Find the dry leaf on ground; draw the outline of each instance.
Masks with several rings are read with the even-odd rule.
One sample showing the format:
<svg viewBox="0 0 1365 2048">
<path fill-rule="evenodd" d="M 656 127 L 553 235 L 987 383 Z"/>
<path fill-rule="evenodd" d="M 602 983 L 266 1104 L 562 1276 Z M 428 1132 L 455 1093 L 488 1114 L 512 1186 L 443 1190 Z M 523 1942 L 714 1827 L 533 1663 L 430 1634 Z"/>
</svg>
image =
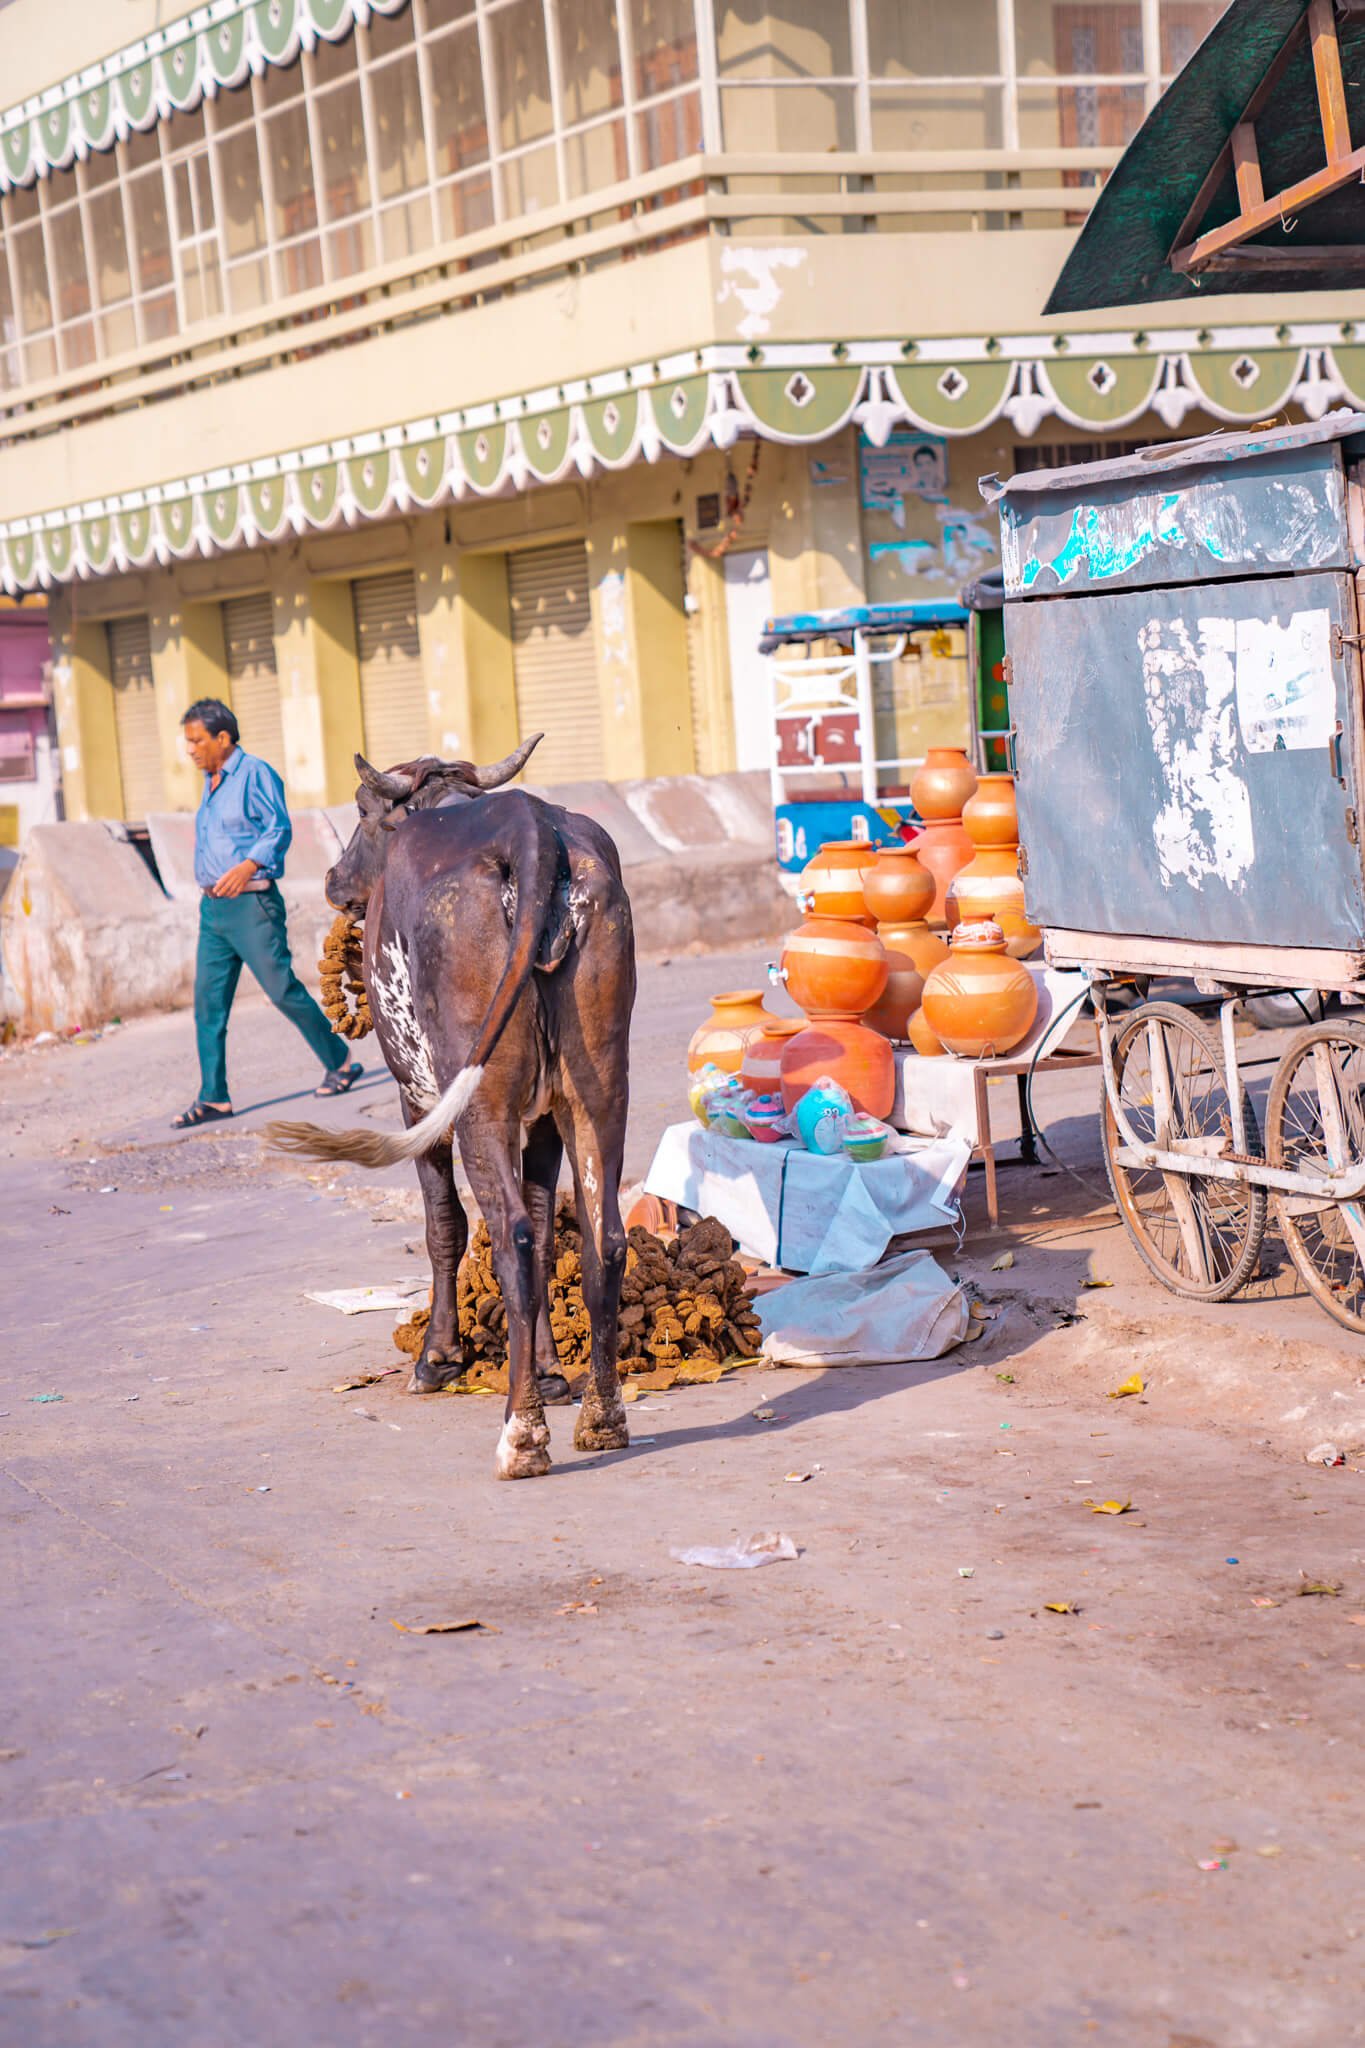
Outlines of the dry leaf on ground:
<svg viewBox="0 0 1365 2048">
<path fill-rule="evenodd" d="M 500 1632 L 495 1625 L 488 1624 L 477 1618 L 419 1623 L 406 1623 L 394 1617 L 391 1624 L 396 1631 L 418 1635 L 441 1635 L 480 1631 L 495 1633 Z"/>
</svg>

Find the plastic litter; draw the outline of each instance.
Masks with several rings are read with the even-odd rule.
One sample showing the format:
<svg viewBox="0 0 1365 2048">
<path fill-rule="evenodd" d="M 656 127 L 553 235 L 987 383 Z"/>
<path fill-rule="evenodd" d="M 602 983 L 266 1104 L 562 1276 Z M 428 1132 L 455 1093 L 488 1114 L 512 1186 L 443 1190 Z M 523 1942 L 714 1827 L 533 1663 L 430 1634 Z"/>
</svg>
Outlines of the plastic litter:
<svg viewBox="0 0 1365 2048">
<path fill-rule="evenodd" d="M 669 1555 L 675 1560 L 687 1564 L 716 1569 L 750 1569 L 781 1561 L 795 1561 L 801 1553 L 794 1541 L 785 1533 L 769 1531 L 755 1533 L 742 1543 L 714 1547 L 696 1546 L 684 1549 L 672 1548 Z"/>
<path fill-rule="evenodd" d="M 1305 1462 L 1314 1465 L 1320 1465 L 1328 1467 L 1344 1466 L 1346 1462 L 1345 1452 L 1330 1442 L 1323 1442 L 1314 1447 L 1305 1454 Z"/>
</svg>

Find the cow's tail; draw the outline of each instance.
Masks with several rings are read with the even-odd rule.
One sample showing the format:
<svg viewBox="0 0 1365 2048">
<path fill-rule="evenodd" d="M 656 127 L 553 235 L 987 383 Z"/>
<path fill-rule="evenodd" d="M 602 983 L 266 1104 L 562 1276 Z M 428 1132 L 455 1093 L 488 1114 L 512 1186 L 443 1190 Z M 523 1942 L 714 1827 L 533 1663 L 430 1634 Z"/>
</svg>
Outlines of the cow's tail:
<svg viewBox="0 0 1365 2048">
<path fill-rule="evenodd" d="M 559 877 L 563 848 L 551 825 L 528 803 L 521 806 L 504 844 L 510 875 L 516 886 L 516 904 L 507 959 L 468 1059 L 429 1112 L 403 1132 L 333 1131 L 310 1123 L 272 1122 L 264 1133 L 273 1149 L 377 1169 L 423 1156 L 443 1140 L 477 1092 L 485 1068 L 533 972 Z"/>
</svg>

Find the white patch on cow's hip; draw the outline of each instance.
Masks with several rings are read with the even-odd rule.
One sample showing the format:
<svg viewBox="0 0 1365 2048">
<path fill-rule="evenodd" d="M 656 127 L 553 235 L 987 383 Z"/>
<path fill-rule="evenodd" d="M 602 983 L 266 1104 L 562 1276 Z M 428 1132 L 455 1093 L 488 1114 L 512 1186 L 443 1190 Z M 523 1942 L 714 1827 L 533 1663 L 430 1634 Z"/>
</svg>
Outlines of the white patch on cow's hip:
<svg viewBox="0 0 1365 2048">
<path fill-rule="evenodd" d="M 372 997 L 391 1044 L 391 1062 L 402 1085 L 413 1101 L 426 1110 L 432 1107 L 440 1097 L 432 1053 L 416 1017 L 409 966 L 399 940 L 392 939 L 381 946 L 372 974 Z"/>
</svg>

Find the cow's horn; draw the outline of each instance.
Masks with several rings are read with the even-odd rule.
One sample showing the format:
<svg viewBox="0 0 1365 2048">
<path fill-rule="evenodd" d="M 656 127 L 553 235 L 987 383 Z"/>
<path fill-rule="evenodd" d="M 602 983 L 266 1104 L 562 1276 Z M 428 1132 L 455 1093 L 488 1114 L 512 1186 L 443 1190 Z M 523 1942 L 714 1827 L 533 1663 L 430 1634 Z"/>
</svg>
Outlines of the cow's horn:
<svg viewBox="0 0 1365 2048">
<path fill-rule="evenodd" d="M 412 794 L 413 783 L 410 777 L 390 772 L 383 772 L 376 769 L 357 752 L 354 756 L 354 765 L 362 783 L 375 794 L 393 802 L 401 802 Z"/>
<path fill-rule="evenodd" d="M 521 771 L 532 752 L 544 735 L 539 732 L 522 743 L 499 763 L 474 768 L 472 778 L 478 788 L 486 790 L 495 788 L 509 781 Z"/>
</svg>

